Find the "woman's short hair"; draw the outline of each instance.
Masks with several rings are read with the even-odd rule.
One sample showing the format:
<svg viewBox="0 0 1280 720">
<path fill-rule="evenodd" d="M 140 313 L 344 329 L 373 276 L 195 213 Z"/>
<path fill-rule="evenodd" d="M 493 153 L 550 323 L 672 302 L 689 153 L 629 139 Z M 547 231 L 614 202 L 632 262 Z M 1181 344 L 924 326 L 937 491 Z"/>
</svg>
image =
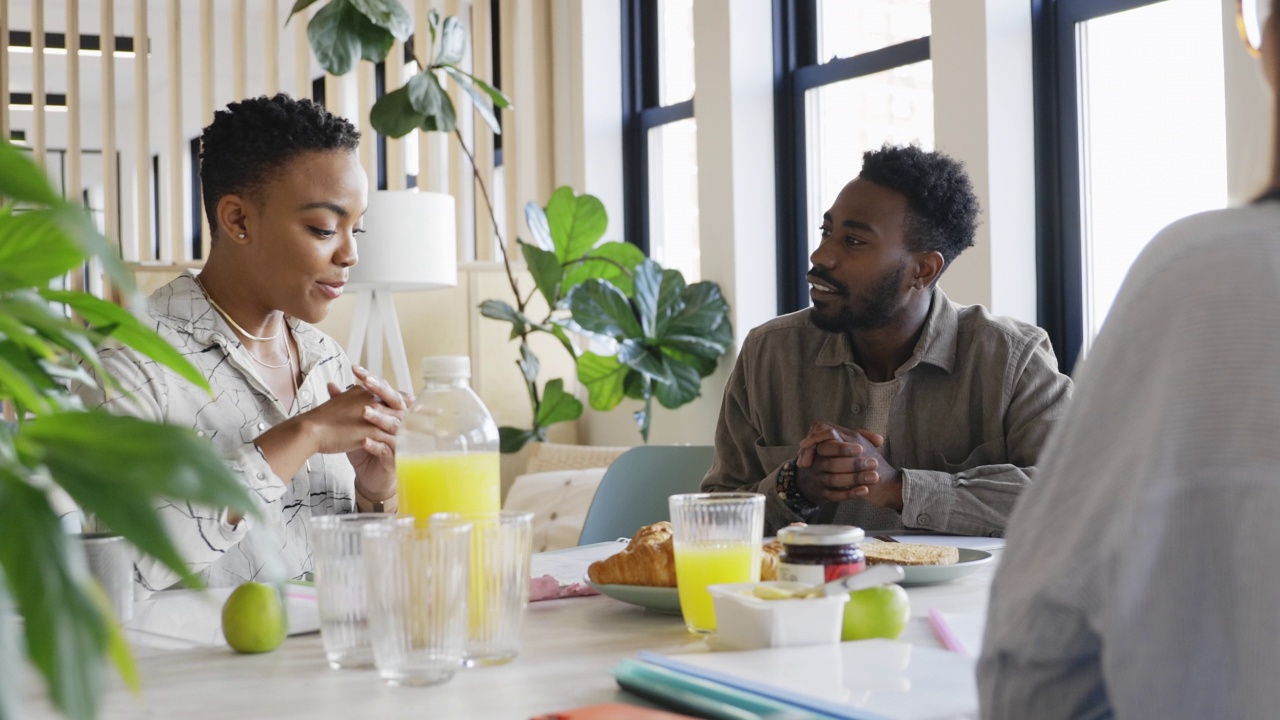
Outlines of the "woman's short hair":
<svg viewBox="0 0 1280 720">
<path fill-rule="evenodd" d="M 212 232 L 217 230 L 216 209 L 218 201 L 227 194 L 245 195 L 258 190 L 271 173 L 303 153 L 314 151 L 354 150 L 359 146 L 360 134 L 348 120 L 330 113 L 320 105 L 308 99 L 294 99 L 283 92 L 271 97 L 261 96 L 227 104 L 227 108 L 216 112 L 212 123 L 204 128 L 201 136 L 200 177 L 205 208 Z"/>
</svg>

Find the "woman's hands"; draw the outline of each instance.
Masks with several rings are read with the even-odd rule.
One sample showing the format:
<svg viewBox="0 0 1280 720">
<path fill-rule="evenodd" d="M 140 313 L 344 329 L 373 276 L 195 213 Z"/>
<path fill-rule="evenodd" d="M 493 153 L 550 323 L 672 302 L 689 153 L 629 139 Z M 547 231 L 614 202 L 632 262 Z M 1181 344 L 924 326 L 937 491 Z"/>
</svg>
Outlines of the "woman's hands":
<svg viewBox="0 0 1280 720">
<path fill-rule="evenodd" d="M 368 500 L 377 501 L 389 498 L 396 492 L 395 459 L 396 433 L 413 398 L 396 390 L 383 379 L 373 375 L 357 365 L 353 370 L 362 385 L 356 385 L 334 398 L 345 396 L 357 390 L 364 391 L 356 394 L 363 401 L 371 395 L 375 402 L 364 402 L 361 415 L 366 433 L 360 437 L 359 445 L 346 451 L 349 460 L 355 469 L 358 492 Z M 330 394 L 340 389 L 330 383 Z"/>
</svg>

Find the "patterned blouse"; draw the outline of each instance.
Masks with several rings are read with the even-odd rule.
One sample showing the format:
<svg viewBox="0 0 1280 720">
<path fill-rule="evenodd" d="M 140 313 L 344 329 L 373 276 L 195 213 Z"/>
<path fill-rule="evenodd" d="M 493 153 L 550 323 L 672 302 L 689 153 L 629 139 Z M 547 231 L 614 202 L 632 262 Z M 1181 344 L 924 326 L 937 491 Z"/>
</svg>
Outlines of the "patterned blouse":
<svg viewBox="0 0 1280 720">
<path fill-rule="evenodd" d="M 196 572 L 211 586 L 233 586 L 247 580 L 297 578 L 313 569 L 306 517 L 354 512 L 354 470 L 345 455 L 315 455 L 288 483 L 275 475 L 254 440 L 289 415 L 262 379 L 241 341 L 211 305 L 194 275 L 187 272 L 149 296 L 146 320 L 210 381 L 213 397 L 131 348 L 110 341 L 98 351 L 103 367 L 117 378 L 127 395 L 116 393 L 108 399 L 98 387 L 83 385 L 73 388 L 89 408 L 102 407 L 111 412 L 188 427 L 209 440 L 254 499 L 266 522 L 245 516 L 235 527 L 228 523 L 225 508 L 198 507 L 185 502 L 162 502 L 156 507 L 174 543 Z M 304 378 L 297 396 L 297 412 L 305 412 L 329 400 L 328 382 L 347 388 L 355 381 L 348 358 L 334 340 L 303 321 L 288 319 L 299 351 Z M 136 562 L 135 579 L 147 590 L 165 589 L 178 581 L 178 576 L 153 558 L 143 557 Z"/>
</svg>

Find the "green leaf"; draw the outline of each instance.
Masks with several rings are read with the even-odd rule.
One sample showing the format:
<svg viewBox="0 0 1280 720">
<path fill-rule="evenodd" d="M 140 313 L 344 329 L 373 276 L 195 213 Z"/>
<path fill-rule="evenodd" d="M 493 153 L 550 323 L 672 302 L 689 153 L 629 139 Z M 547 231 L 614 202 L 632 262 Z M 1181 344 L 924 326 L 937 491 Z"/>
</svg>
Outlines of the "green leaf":
<svg viewBox="0 0 1280 720">
<path fill-rule="evenodd" d="M 667 333 L 674 319 L 684 309 L 684 293 L 686 289 L 686 284 L 681 273 L 676 270 L 664 269 L 662 273 L 662 277 L 659 289 L 657 309 L 653 329 L 653 337 L 660 338 Z"/>
<path fill-rule="evenodd" d="M 610 411 L 621 402 L 624 396 L 624 381 L 630 369 L 619 363 L 616 357 L 599 355 L 587 351 L 577 360 L 577 375 L 579 380 L 588 391 L 590 407 L 600 411 Z"/>
<path fill-rule="evenodd" d="M 564 328 L 558 322 L 553 321 L 544 325 L 539 328 L 555 336 L 570 355 L 576 359 L 579 355 L 578 350 Z"/>
<path fill-rule="evenodd" d="M 700 395 L 701 375 L 696 367 L 680 362 L 668 356 L 663 356 L 663 363 L 672 379 L 670 382 L 658 383 L 654 387 L 654 394 L 662 405 L 670 409 L 677 408 L 695 399 Z"/>
<path fill-rule="evenodd" d="M 513 334 L 517 336 L 525 332 L 531 323 L 528 318 L 504 301 L 496 300 L 486 300 L 481 303 L 479 307 L 482 316 L 498 320 L 509 322 L 513 325 Z"/>
<path fill-rule="evenodd" d="M 645 400 L 651 396 L 653 382 L 649 377 L 633 369 L 627 368 L 627 374 L 623 382 L 623 391 L 626 397 L 638 400 Z"/>
<path fill-rule="evenodd" d="M 441 21 L 441 15 L 437 9 L 433 8 L 428 11 L 428 24 L 432 47 L 434 47 Z M 431 57 L 430 52 L 426 52 L 423 57 Z"/>
<path fill-rule="evenodd" d="M 227 466 L 207 442 L 188 429 L 152 423 L 135 418 L 96 411 L 61 413 L 38 418 L 22 426 L 15 439 L 21 456 L 46 466 L 57 483 L 64 488 L 83 510 L 126 538 L 139 550 L 158 559 L 189 583 L 200 584 L 167 536 L 162 522 L 154 508 L 154 501 L 160 498 L 215 508 L 225 507 L 261 518 L 247 490 L 237 483 Z"/>
<path fill-rule="evenodd" d="M 548 382 L 544 389 L 542 400 L 537 410 L 534 423 L 538 427 L 547 427 L 556 423 L 574 420 L 580 417 L 583 411 L 583 405 L 576 397 L 564 391 L 564 379 L 557 378 Z"/>
<path fill-rule="evenodd" d="M 98 231 L 97 227 L 88 210 L 82 207 L 66 204 L 56 209 L 55 213 L 59 224 L 66 236 L 79 245 L 86 255 L 100 259 L 104 270 L 115 286 L 124 294 L 132 293 L 136 285 L 132 272 L 124 265 L 117 247 Z"/>
<path fill-rule="evenodd" d="M 608 281 L 629 297 L 634 294 L 634 285 L 631 274 L 636 267 L 645 260 L 644 254 L 637 246 L 622 242 L 607 242 L 596 246 L 582 258 L 566 267 L 561 285 L 561 293 L 566 294 L 574 287 L 591 278 Z"/>
<path fill-rule="evenodd" d="M 540 249 L 554 252 L 555 248 L 545 211 L 542 207 L 531 201 L 525 205 L 526 222 L 533 236 L 534 242 Z"/>
<path fill-rule="evenodd" d="M 111 303 L 82 292 L 43 290 L 40 294 L 47 299 L 70 306 L 94 327 L 114 326 L 108 333 L 118 340 L 175 372 L 182 378 L 211 393 L 207 379 L 170 344 L 127 311 Z"/>
<path fill-rule="evenodd" d="M 488 95 L 491 101 L 496 108 L 507 109 L 514 109 L 512 105 L 511 99 L 500 90 L 490 85 L 479 78 L 468 73 L 467 75 L 475 85 Z"/>
<path fill-rule="evenodd" d="M 58 388 L 57 384 L 46 374 L 34 360 L 11 341 L 0 342 L 0 398 L 10 397 L 35 414 L 45 414 L 53 412 L 56 406 L 47 395 Z"/>
<path fill-rule="evenodd" d="M 459 20 L 454 16 L 445 17 L 441 30 L 441 37 L 440 48 L 432 64 L 437 65 L 452 65 L 461 61 L 465 53 L 467 41 L 465 30 Z"/>
<path fill-rule="evenodd" d="M 513 453 L 518 452 L 530 441 L 536 437 L 534 431 L 507 426 L 499 427 L 500 443 L 500 451 L 503 453 Z"/>
<path fill-rule="evenodd" d="M 467 93 L 471 97 L 474 108 L 495 135 L 501 134 L 501 128 L 493 109 L 485 95 L 483 94 L 467 80 L 469 76 L 452 66 L 445 66 L 445 70 Z"/>
<path fill-rule="evenodd" d="M 402 137 L 417 129 L 422 121 L 422 116 L 412 105 L 410 87 L 413 81 L 408 85 L 384 95 L 376 101 L 370 113 L 370 122 L 376 131 L 387 136 L 397 138 Z"/>
<path fill-rule="evenodd" d="M 447 94 L 442 94 L 440 100 L 440 108 L 437 114 L 423 117 L 420 127 L 424 130 L 430 132 L 453 132 L 456 127 L 456 112 L 452 101 Z"/>
<path fill-rule="evenodd" d="M 568 296 L 568 303 L 575 322 L 586 331 L 621 339 L 643 337 L 643 332 L 630 302 L 624 294 L 609 282 L 591 279 L 584 282 L 573 289 Z"/>
<path fill-rule="evenodd" d="M 732 345 L 732 327 L 728 318 L 729 308 L 718 286 L 711 282 L 700 282 L 688 287 L 682 294 L 682 307 L 660 338 L 660 344 L 665 348 L 672 348 L 713 360 L 718 359 Z"/>
<path fill-rule="evenodd" d="M 291 9 L 290 14 L 286 21 L 286 27 L 293 16 L 304 10 L 317 1 L 318 0 L 297 0 Z"/>
<path fill-rule="evenodd" d="M 540 361 L 530 348 L 527 342 L 522 342 L 520 346 L 520 358 L 517 362 L 527 383 L 532 386 L 535 382 L 540 369 Z"/>
<path fill-rule="evenodd" d="M 24 324 L 19 322 L 10 315 L 4 312 L 4 304 L 0 302 L 0 337 L 6 338 L 22 348 L 36 358 L 51 360 L 57 358 L 55 350 L 37 334 Z"/>
<path fill-rule="evenodd" d="M 349 7 L 348 0 L 334 0 L 319 10 L 312 18 L 307 27 L 307 36 L 317 60 L 325 71 L 336 76 L 344 75 L 354 67 L 363 51 L 362 43 L 355 30 L 346 19 Z M 356 16 L 362 17 L 352 9 Z"/>
<path fill-rule="evenodd" d="M 83 251 L 61 230 L 54 212 L 45 210 L 27 212 L 5 217 L 0 222 L 0 291 L 41 286 L 83 263 Z"/>
<path fill-rule="evenodd" d="M 347 15 L 350 23 L 360 43 L 360 58 L 373 63 L 379 63 L 388 55 L 396 39 L 392 32 L 373 23 L 353 10 L 348 10 Z"/>
<path fill-rule="evenodd" d="M 412 17 L 397 0 L 350 0 L 352 6 L 373 24 L 388 31 L 397 39 L 403 41 L 407 40 L 412 34 Z"/>
<path fill-rule="evenodd" d="M 653 380 L 662 383 L 674 382 L 670 369 L 659 351 L 648 347 L 641 342 L 634 340 L 626 340 L 621 343 L 618 354 L 618 360 L 625 365 L 642 373 Z"/>
<path fill-rule="evenodd" d="M 656 337 L 655 326 L 657 322 L 660 295 L 663 278 L 662 268 L 655 262 L 651 260 L 646 260 L 637 266 L 633 274 L 635 307 L 642 328 L 644 337 Z"/>
<path fill-rule="evenodd" d="M 0 196 L 12 200 L 44 206 L 51 206 L 59 204 L 63 201 L 42 172 L 26 154 L 11 144 L 6 137 L 0 140 Z"/>
<path fill-rule="evenodd" d="M 106 621 L 85 590 L 88 575 L 43 492 L 30 485 L 9 467 L 0 466 L 0 527 L 4 528 L 6 542 L 0 542 L 0 564 L 22 617 L 28 656 L 47 682 L 53 703 L 68 717 L 87 720 L 93 717 L 100 693 L 104 651 L 107 643 Z"/>
<path fill-rule="evenodd" d="M 521 241 L 519 244 L 529 270 L 539 291 L 547 301 L 549 307 L 555 308 L 560 299 L 560 284 L 562 269 L 554 253 L 543 250 L 535 246 Z"/>
<path fill-rule="evenodd" d="M 412 109 L 420 116 L 435 115 L 440 111 L 441 97 L 445 94 L 434 73 L 427 69 L 414 75 L 405 86 Z M 421 121 L 421 116 L 415 119 L 415 128 Z"/>
<path fill-rule="evenodd" d="M 607 213 L 599 199 L 590 195 L 575 195 L 571 187 L 562 186 L 553 193 L 545 210 L 556 254 L 562 264 L 578 259 L 588 253 L 602 237 L 607 228 Z"/>
<path fill-rule="evenodd" d="M 27 345 L 34 341 L 47 340 L 68 351 L 77 359 L 90 367 L 102 377 L 105 384 L 110 384 L 109 375 L 103 373 L 94 344 L 99 334 L 71 321 L 62 314 L 53 310 L 38 294 L 30 292 L 16 292 L 0 298 L 0 316 L 5 316 L 9 321 L 18 323 L 35 332 L 36 336 L 29 336 L 23 341 L 20 334 L 14 333 L 14 341 L 21 345 Z"/>
</svg>

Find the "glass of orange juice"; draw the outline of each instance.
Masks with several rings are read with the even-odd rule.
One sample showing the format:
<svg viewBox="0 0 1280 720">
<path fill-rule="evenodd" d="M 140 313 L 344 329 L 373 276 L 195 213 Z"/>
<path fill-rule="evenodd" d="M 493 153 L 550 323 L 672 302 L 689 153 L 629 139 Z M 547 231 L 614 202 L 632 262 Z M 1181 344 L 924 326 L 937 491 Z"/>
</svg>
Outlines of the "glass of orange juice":
<svg viewBox="0 0 1280 720">
<path fill-rule="evenodd" d="M 713 600 L 706 587 L 715 584 L 759 581 L 764 520 L 764 496 L 756 493 L 699 493 L 673 495 L 668 499 L 672 525 L 678 592 L 686 627 L 693 633 L 706 635 L 716 630 Z"/>
</svg>

